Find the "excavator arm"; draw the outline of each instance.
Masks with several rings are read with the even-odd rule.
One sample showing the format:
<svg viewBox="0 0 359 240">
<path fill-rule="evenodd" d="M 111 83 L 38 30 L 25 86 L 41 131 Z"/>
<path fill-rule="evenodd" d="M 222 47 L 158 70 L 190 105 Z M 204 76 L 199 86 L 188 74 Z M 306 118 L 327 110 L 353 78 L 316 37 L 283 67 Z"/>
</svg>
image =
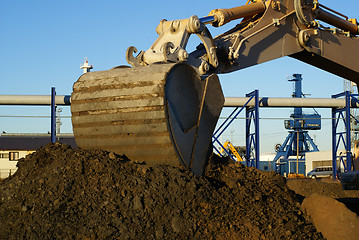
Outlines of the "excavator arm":
<svg viewBox="0 0 359 240">
<path fill-rule="evenodd" d="M 359 65 L 356 60 L 359 53 L 358 25 L 355 19 L 350 20 L 342 15 L 320 4 L 316 1 L 292 0 L 285 1 L 265 1 L 266 8 L 260 18 L 254 16 L 251 17 L 258 20 L 251 21 L 226 35 L 216 39 L 216 44 L 218 48 L 218 55 L 224 56 L 221 60 L 223 67 L 219 66 L 220 71 L 217 73 L 231 72 L 271 60 L 285 56 L 289 56 L 307 63 L 352 81 L 358 83 L 359 79 Z M 323 25 L 330 24 L 330 28 Z M 225 57 L 228 52 L 228 58 Z"/>
<path fill-rule="evenodd" d="M 242 157 L 240 155 L 237 150 L 230 141 L 227 140 L 223 145 L 223 146 L 220 151 L 221 154 L 225 153 L 224 152 L 228 153 L 232 155 L 236 158 L 237 161 L 243 161 Z"/>
<path fill-rule="evenodd" d="M 359 55 L 358 22 L 322 5 L 317 0 L 258 0 L 249 2 L 245 5 L 229 9 L 215 9 L 202 19 L 194 16 L 187 19 L 170 21 L 162 20 L 156 29 L 159 36 L 149 49 L 133 55 L 138 50 L 134 47 L 129 47 L 126 53 L 126 58 L 131 67 L 121 66 L 105 71 L 85 73 L 74 84 L 71 99 L 71 106 L 73 129 L 77 145 L 83 148 L 99 148 L 126 155 L 133 160 L 144 161 L 148 164 L 162 163 L 172 165 L 181 164 L 196 174 L 202 174 L 212 149 L 212 136 L 224 102 L 224 98 L 217 74 L 228 73 L 285 56 L 289 56 L 353 81 L 359 84 L 359 65 L 355 58 Z M 207 27 L 208 23 L 218 28 L 233 20 L 240 21 L 233 29 L 213 38 Z M 186 47 L 191 34 L 198 36 L 202 42 L 194 52 L 188 53 Z"/>
<path fill-rule="evenodd" d="M 359 51 L 358 25 L 356 19 L 351 19 L 312 0 L 259 1 L 230 9 L 216 9 L 211 11 L 208 16 L 200 19 L 194 15 L 188 19 L 172 21 L 163 20 L 157 28 L 159 37 L 149 50 L 128 62 L 134 66 L 137 61 L 144 65 L 159 62 L 179 62 L 186 61 L 196 68 L 198 73 L 202 75 L 213 73 L 228 73 L 285 56 L 289 56 L 352 81 L 359 81 L 359 64 L 355 61 Z M 235 28 L 213 39 L 205 25 L 209 24 L 218 27 L 237 19 L 243 19 Z M 195 34 L 201 38 L 203 44 L 199 46 L 199 50 L 189 54 L 185 50 L 188 39 L 191 34 Z M 129 56 L 134 51 L 127 51 Z M 323 24 L 330 24 L 327 28 Z"/>
</svg>

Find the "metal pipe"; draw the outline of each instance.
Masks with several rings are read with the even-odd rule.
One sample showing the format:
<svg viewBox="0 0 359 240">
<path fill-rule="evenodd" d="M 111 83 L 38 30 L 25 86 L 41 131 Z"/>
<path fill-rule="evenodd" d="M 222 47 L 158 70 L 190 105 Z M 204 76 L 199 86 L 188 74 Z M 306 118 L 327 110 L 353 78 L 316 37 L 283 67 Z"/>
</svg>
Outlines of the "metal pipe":
<svg viewBox="0 0 359 240">
<path fill-rule="evenodd" d="M 4 132 L 0 134 L 2 135 L 0 136 L 5 137 L 41 137 L 39 136 L 46 137 L 47 137 L 51 134 L 47 133 L 8 133 Z M 57 137 L 66 138 L 73 138 L 74 136 L 74 134 L 72 133 L 60 133 L 62 134 L 57 134 Z"/>
<path fill-rule="evenodd" d="M 330 98 L 276 98 L 261 97 L 259 100 L 259 107 L 304 107 L 313 108 L 311 107 L 320 108 L 345 107 L 345 99 L 343 98 L 334 99 Z M 51 105 L 51 95 L 0 95 L 0 105 Z M 247 97 L 225 97 L 224 107 L 239 107 L 243 106 L 251 98 Z M 71 105 L 71 95 L 56 95 L 55 100 L 56 105 Z M 350 107 L 359 108 L 359 104 L 352 101 Z M 254 100 L 249 102 L 248 106 L 254 107 Z"/>
<path fill-rule="evenodd" d="M 51 143 L 55 143 L 56 141 L 56 107 L 55 98 L 56 94 L 55 87 L 52 87 L 51 90 Z"/>
<path fill-rule="evenodd" d="M 200 18 L 199 19 L 202 23 L 206 25 L 206 24 L 210 24 L 215 21 L 215 17 L 213 16 L 208 16 Z"/>
<path fill-rule="evenodd" d="M 318 3 L 318 6 L 325 9 L 330 11 L 338 15 L 343 17 L 347 20 L 349 19 L 348 16 L 345 15 L 326 6 L 322 4 Z"/>
<path fill-rule="evenodd" d="M 0 95 L 0 105 L 51 105 L 51 95 Z M 69 95 L 56 95 L 55 98 L 55 104 L 58 105 L 71 105 L 71 96 Z"/>
<path fill-rule="evenodd" d="M 331 13 L 320 8 L 318 8 L 315 12 L 317 15 L 316 19 L 323 21 L 331 25 L 341 29 L 345 31 L 349 31 L 352 34 L 357 35 L 359 32 L 358 25 L 346 20 L 339 17 Z"/>
<path fill-rule="evenodd" d="M 266 6 L 264 2 L 260 1 L 258 1 L 258 2 L 245 5 L 232 8 L 228 9 L 216 9 L 212 10 L 209 14 L 209 16 L 214 16 L 215 20 L 212 24 L 213 26 L 218 27 L 222 26 L 229 22 L 233 20 L 254 16 L 254 15 L 262 13 L 266 10 Z"/>
<path fill-rule="evenodd" d="M 296 160 L 297 160 L 296 165 L 296 172 L 298 175 L 299 160 L 299 129 L 297 132 L 297 146 L 296 153 L 297 151 Z"/>
<path fill-rule="evenodd" d="M 345 107 L 345 99 L 320 98 L 273 98 L 263 97 L 259 99 L 259 107 L 296 107 L 319 108 L 331 108 L 336 107 L 338 108 Z M 237 107 L 242 106 L 250 99 L 247 97 L 226 97 L 224 105 L 226 107 Z M 351 100 L 351 107 L 355 108 L 359 108 L 359 104 Z M 255 103 L 253 100 L 248 103 L 248 106 L 253 107 Z"/>
</svg>

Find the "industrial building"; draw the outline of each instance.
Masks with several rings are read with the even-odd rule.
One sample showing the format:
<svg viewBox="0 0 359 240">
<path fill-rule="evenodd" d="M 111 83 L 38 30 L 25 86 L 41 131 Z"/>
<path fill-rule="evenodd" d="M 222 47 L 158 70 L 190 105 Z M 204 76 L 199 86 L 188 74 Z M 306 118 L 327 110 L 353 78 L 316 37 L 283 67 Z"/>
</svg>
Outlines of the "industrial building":
<svg viewBox="0 0 359 240">
<path fill-rule="evenodd" d="M 17 169 L 17 164 L 18 160 L 35 151 L 46 144 L 50 143 L 50 134 L 18 134 L 2 133 L 0 136 L 0 178 L 5 178 L 15 173 Z M 71 147 L 76 147 L 76 145 L 73 134 L 60 134 L 56 136 L 57 141 L 70 145 Z"/>
</svg>

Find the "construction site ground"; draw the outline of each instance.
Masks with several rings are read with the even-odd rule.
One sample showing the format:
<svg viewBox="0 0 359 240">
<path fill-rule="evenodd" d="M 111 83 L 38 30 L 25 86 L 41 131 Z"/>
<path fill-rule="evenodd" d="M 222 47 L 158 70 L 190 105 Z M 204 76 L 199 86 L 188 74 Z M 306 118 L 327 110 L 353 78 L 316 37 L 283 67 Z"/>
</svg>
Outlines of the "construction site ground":
<svg viewBox="0 0 359 240">
<path fill-rule="evenodd" d="M 342 191 L 340 183 L 327 179 L 322 180 L 300 179 L 288 180 L 273 172 L 265 172 L 213 156 L 207 168 L 204 176 L 196 176 L 184 168 L 161 165 L 149 166 L 142 162 L 135 162 L 109 151 L 73 149 L 69 146 L 57 143 L 48 145 L 18 161 L 18 171 L 12 176 L 0 182 L 0 239 L 326 239 L 356 239 L 352 231 L 359 228 L 358 211 L 359 191 Z"/>
</svg>

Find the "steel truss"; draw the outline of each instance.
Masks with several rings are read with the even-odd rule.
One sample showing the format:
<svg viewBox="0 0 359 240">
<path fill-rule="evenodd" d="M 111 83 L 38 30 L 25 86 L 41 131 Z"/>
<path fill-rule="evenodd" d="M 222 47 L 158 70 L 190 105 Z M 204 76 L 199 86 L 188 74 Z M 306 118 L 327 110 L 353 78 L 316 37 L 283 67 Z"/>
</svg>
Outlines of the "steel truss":
<svg viewBox="0 0 359 240">
<path fill-rule="evenodd" d="M 351 118 L 350 111 L 351 105 L 355 104 L 359 102 L 357 98 L 358 94 L 352 94 L 348 91 L 335 95 L 332 95 L 332 98 L 337 98 L 344 97 L 346 103 L 344 108 L 332 108 L 332 160 L 333 172 L 332 176 L 335 180 L 341 172 L 352 171 L 352 162 L 351 141 Z M 342 142 L 345 152 L 338 152 Z M 344 131 L 340 130 L 344 128 Z"/>
<path fill-rule="evenodd" d="M 242 107 L 236 107 L 232 112 L 214 133 L 212 139 L 213 144 L 216 143 L 224 150 L 224 152 L 234 160 L 233 156 L 227 151 L 219 140 L 220 137 L 223 133 L 244 109 L 246 109 L 246 165 L 255 167 L 259 169 L 259 96 L 259 92 L 260 91 L 256 90 L 246 95 L 248 99 Z M 221 156 L 223 156 L 220 151 L 217 147 L 213 146 L 215 152 Z M 249 103 L 254 99 L 255 103 L 253 107 L 249 107 Z M 254 129 L 250 126 L 254 125 Z"/>
</svg>

